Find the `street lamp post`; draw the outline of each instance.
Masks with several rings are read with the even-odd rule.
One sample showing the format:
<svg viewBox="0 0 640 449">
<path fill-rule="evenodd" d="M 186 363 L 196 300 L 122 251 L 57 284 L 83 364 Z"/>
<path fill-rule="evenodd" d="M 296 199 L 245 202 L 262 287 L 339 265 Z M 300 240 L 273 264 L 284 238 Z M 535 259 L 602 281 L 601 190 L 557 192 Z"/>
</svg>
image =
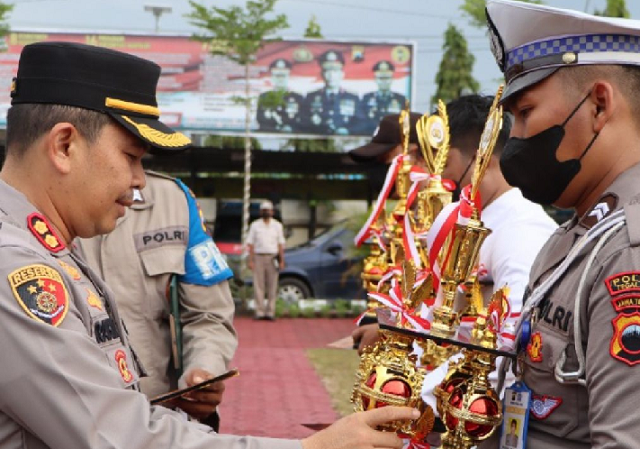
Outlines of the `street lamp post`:
<svg viewBox="0 0 640 449">
<path fill-rule="evenodd" d="M 160 17 L 165 13 L 171 13 L 173 9 L 169 6 L 157 5 L 148 4 L 144 6 L 144 10 L 153 14 L 155 18 L 155 33 L 157 34 L 159 31 L 159 25 Z"/>
</svg>

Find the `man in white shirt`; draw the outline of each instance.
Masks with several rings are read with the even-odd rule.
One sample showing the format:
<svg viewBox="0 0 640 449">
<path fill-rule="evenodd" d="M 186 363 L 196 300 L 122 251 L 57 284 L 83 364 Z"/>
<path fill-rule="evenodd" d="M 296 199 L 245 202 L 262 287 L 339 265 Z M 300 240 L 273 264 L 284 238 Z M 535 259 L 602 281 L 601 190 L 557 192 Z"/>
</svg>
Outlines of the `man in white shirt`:
<svg viewBox="0 0 640 449">
<path fill-rule="evenodd" d="M 485 301 L 489 299 L 492 293 L 507 284 L 510 290 L 509 299 L 513 311 L 519 311 L 533 261 L 544 244 L 557 227 L 555 223 L 540 206 L 524 198 L 519 189 L 511 187 L 504 178 L 500 169 L 499 160 L 504 144 L 509 135 L 511 126 L 510 117 L 505 115 L 503 126 L 488 167 L 479 188 L 483 207 L 481 218 L 485 226 L 492 231 L 481 247 L 479 258 L 478 278 L 482 286 Z M 454 180 L 458 187 L 454 193 L 459 193 L 459 188 L 470 183 L 479 139 L 484 128 L 484 124 L 493 100 L 492 96 L 468 95 L 449 102 L 446 106 L 450 121 L 451 145 L 447 164 L 442 176 Z"/>
<path fill-rule="evenodd" d="M 247 239 L 249 254 L 248 266 L 253 272 L 253 282 L 256 307 L 255 319 L 275 320 L 275 306 L 278 284 L 278 268 L 283 269 L 285 265 L 284 258 L 284 247 L 285 241 L 282 224 L 273 217 L 273 204 L 269 201 L 263 201 L 260 206 L 261 218 L 251 223 Z M 267 303 L 265 306 L 265 291 L 267 295 Z M 276 256 L 278 260 L 276 265 Z"/>
<path fill-rule="evenodd" d="M 493 292 L 507 284 L 510 290 L 509 299 L 513 313 L 520 310 L 532 263 L 543 245 L 558 226 L 540 206 L 525 199 L 517 188 L 512 188 L 503 177 L 499 164 L 500 155 L 510 131 L 510 118 L 506 117 L 484 177 L 479 188 L 483 208 L 481 217 L 484 225 L 492 231 L 480 249 L 478 278 L 483 288 L 483 295 L 486 302 Z M 447 103 L 451 140 L 451 146 L 443 177 L 453 180 L 457 187 L 454 193 L 454 202 L 459 199 L 461 187 L 470 184 L 477 147 L 494 97 L 475 95 L 467 95 Z M 359 351 L 377 339 L 377 325 L 366 325 L 354 330 L 354 340 L 359 343 Z"/>
</svg>

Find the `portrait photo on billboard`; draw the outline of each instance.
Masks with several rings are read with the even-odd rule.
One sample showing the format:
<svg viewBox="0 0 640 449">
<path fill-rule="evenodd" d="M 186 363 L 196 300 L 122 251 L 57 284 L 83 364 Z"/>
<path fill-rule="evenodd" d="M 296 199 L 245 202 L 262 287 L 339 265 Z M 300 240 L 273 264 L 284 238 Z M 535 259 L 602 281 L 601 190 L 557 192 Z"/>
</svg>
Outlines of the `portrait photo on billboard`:
<svg viewBox="0 0 640 449">
<path fill-rule="evenodd" d="M 258 85 L 261 91 L 257 100 L 256 116 L 257 132 L 319 135 L 370 136 L 383 116 L 400 112 L 412 95 L 412 79 L 413 45 L 406 43 L 361 43 L 311 40 L 296 41 L 286 40 L 267 44 L 258 54 L 255 66 L 263 70 Z"/>
</svg>

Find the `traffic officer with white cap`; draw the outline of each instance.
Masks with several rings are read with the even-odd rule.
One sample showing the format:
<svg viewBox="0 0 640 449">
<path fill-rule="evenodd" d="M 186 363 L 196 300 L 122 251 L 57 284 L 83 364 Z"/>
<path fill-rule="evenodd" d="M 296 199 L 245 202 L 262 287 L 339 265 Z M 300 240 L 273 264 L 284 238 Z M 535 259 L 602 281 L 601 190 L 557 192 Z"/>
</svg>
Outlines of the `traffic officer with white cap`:
<svg viewBox="0 0 640 449">
<path fill-rule="evenodd" d="M 371 428 L 390 420 L 415 418 L 418 411 L 396 407 L 348 416 L 330 427 L 302 441 L 215 435 L 208 426 L 183 420 L 179 414 L 163 407 L 151 407 L 145 396 L 136 390 L 141 371 L 119 316 L 111 291 L 78 255 L 72 243 L 74 239 L 113 231 L 117 220 L 133 202 L 133 189 L 145 187 L 145 178 L 141 160 L 147 149 L 163 150 L 182 149 L 190 144 L 189 139 L 160 123 L 155 95 L 161 67 L 141 58 L 111 50 L 73 43 L 50 42 L 27 45 L 22 51 L 7 119 L 7 155 L 0 174 L 0 279 L 0 350 L 6 359 L 0 374 L 0 448 L 55 448 L 279 448 L 299 449 L 401 447 L 401 440 L 395 435 L 376 431 Z"/>
<path fill-rule="evenodd" d="M 640 21 L 596 17 L 583 13 L 506 0 L 488 0 L 487 14 L 493 52 L 507 82 L 502 104 L 515 116 L 511 136 L 503 150 L 500 162 L 505 179 L 534 202 L 575 209 L 575 216 L 552 235 L 533 265 L 520 326 L 520 363 L 514 365 L 516 373 L 533 392 L 526 448 L 636 448 L 640 435 L 635 413 L 640 399 L 636 379 L 640 374 L 640 190 L 640 104 L 637 93 L 640 88 Z"/>
</svg>

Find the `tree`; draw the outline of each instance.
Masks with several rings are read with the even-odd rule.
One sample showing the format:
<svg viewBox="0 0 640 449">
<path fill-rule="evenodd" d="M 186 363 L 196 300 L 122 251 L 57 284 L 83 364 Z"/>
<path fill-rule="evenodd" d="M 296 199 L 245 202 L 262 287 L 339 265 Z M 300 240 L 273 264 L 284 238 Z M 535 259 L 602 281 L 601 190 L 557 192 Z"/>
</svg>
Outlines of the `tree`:
<svg viewBox="0 0 640 449">
<path fill-rule="evenodd" d="M 479 91 L 479 85 L 472 75 L 472 71 L 475 58 L 468 50 L 467 41 L 457 28 L 450 23 L 444 35 L 443 55 L 436 78 L 437 91 L 431 100 L 432 104 L 436 104 L 438 99 L 442 99 L 445 103 L 458 97 L 466 91 L 475 92 Z"/>
<path fill-rule="evenodd" d="M 613 17 L 624 18 L 630 18 L 630 13 L 626 7 L 625 0 L 607 0 L 606 7 L 602 12 L 598 10 L 594 11 L 594 15 L 601 16 Z"/>
<path fill-rule="evenodd" d="M 464 2 L 459 8 L 467 15 L 469 19 L 471 24 L 479 28 L 486 28 L 486 17 L 485 12 L 486 4 L 486 0 L 464 0 Z M 541 4 L 543 2 L 539 0 L 519 0 L 521 1 L 529 3 Z"/>
<path fill-rule="evenodd" d="M 273 12 L 276 0 L 248 0 L 244 8 L 237 6 L 233 6 L 226 9 L 213 6 L 209 9 L 203 5 L 191 0 L 192 12 L 186 15 L 192 24 L 204 30 L 204 34 L 195 34 L 194 39 L 209 44 L 209 50 L 211 54 L 224 56 L 244 67 L 245 83 L 245 97 L 236 97 L 235 101 L 245 106 L 245 131 L 244 135 L 245 157 L 245 167 L 242 222 L 242 243 L 245 244 L 248 231 L 249 218 L 251 166 L 251 142 L 250 127 L 253 98 L 251 98 L 249 72 L 250 66 L 255 60 L 255 55 L 263 46 L 267 40 L 279 40 L 275 35 L 280 31 L 289 27 L 286 17 L 282 14 L 277 15 L 273 18 L 268 18 Z"/>
<path fill-rule="evenodd" d="M 315 15 L 312 15 L 305 30 L 304 37 L 307 38 L 312 38 L 323 39 L 323 37 L 320 26 Z"/>
<path fill-rule="evenodd" d="M 8 14 L 13 10 L 14 5 L 11 4 L 7 4 L 0 2 L 0 36 L 3 36 L 9 33 L 9 26 L 7 22 L 8 18 Z"/>
</svg>

